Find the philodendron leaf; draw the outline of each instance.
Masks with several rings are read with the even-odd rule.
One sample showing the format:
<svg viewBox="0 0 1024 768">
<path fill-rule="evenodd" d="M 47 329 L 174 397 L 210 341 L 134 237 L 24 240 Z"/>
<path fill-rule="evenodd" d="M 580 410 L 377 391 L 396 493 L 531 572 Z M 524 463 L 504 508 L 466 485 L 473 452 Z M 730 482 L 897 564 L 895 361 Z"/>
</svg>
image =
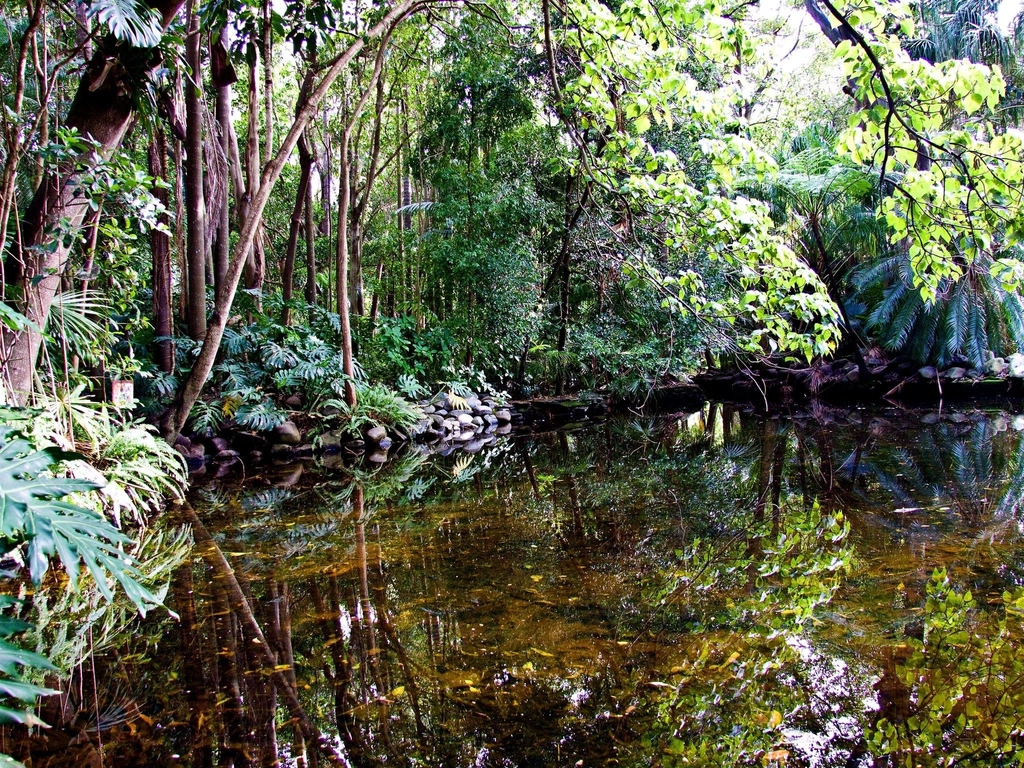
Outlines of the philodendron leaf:
<svg viewBox="0 0 1024 768">
<path fill-rule="evenodd" d="M 159 602 L 153 594 L 139 583 L 139 575 L 134 559 L 118 547 L 130 541 L 100 514 L 61 500 L 71 493 L 95 490 L 100 486 L 92 482 L 46 475 L 56 462 L 79 456 L 53 448 L 38 450 L 15 430 L 7 426 L 0 426 L 0 536 L 9 548 L 26 543 L 31 578 L 38 583 L 48 570 L 50 558 L 55 554 L 60 558 L 73 585 L 77 586 L 80 564 L 84 562 L 102 595 L 109 600 L 114 597 L 107 579 L 113 577 L 141 612 Z"/>
</svg>

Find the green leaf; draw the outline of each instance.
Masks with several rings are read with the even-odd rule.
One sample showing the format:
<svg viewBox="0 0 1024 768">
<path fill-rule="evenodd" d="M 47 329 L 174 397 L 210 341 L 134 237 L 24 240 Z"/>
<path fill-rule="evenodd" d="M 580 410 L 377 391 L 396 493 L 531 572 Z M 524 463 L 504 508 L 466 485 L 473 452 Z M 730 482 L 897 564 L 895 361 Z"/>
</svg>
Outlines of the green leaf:
<svg viewBox="0 0 1024 768">
<path fill-rule="evenodd" d="M 115 38 L 125 41 L 136 47 L 151 48 L 159 45 L 163 30 L 162 20 L 159 13 L 142 0 L 93 0 L 89 7 L 89 14 L 108 27 Z"/>
</svg>

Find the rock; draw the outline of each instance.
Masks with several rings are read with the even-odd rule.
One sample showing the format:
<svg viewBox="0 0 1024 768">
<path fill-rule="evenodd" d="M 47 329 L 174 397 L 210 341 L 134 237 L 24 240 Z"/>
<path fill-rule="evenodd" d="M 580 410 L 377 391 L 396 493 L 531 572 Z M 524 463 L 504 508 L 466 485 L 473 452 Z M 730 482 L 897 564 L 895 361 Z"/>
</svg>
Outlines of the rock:
<svg viewBox="0 0 1024 768">
<path fill-rule="evenodd" d="M 952 381 L 956 381 L 964 378 L 967 373 L 966 369 L 962 367 L 951 367 L 942 373 L 942 378 Z"/>
<path fill-rule="evenodd" d="M 419 440 L 429 443 L 442 439 L 442 434 L 434 429 L 426 429 L 417 436 Z"/>
<path fill-rule="evenodd" d="M 236 467 L 235 463 L 231 462 L 227 463 L 220 462 L 222 463 L 214 463 L 212 475 L 215 478 L 221 478 L 226 476 L 232 472 Z"/>
<path fill-rule="evenodd" d="M 367 442 L 371 444 L 378 445 L 385 439 L 387 438 L 387 432 L 385 428 L 381 426 L 376 426 L 365 430 L 364 435 Z"/>
<path fill-rule="evenodd" d="M 186 456 L 185 459 L 187 468 L 189 473 L 192 474 L 198 473 L 200 470 L 205 471 L 205 462 L 203 456 Z"/>
<path fill-rule="evenodd" d="M 435 408 L 434 413 L 442 418 L 446 417 L 450 415 L 448 409 L 444 408 Z"/>
<path fill-rule="evenodd" d="M 512 422 L 512 415 L 508 409 L 500 409 L 493 414 L 497 419 L 499 423 L 506 424 Z"/>
<path fill-rule="evenodd" d="M 435 413 L 430 415 L 430 421 L 435 427 L 439 427 L 444 424 L 445 420 L 444 416 L 440 414 Z"/>
<path fill-rule="evenodd" d="M 471 423 L 481 428 L 484 424 L 484 420 L 479 416 L 475 416 L 471 419 Z"/>
<path fill-rule="evenodd" d="M 271 447 L 271 458 L 276 461 L 286 458 L 290 461 L 293 455 L 294 451 L 293 447 L 291 445 L 283 444 L 277 444 Z"/>
<path fill-rule="evenodd" d="M 1010 377 L 1017 378 L 1024 378 L 1024 354 L 1018 353 L 1014 353 L 1006 360 L 1009 369 L 1008 374 Z"/>
<path fill-rule="evenodd" d="M 215 454 L 211 460 L 217 463 L 233 463 L 240 460 L 240 455 L 236 450 L 224 449 Z"/>
<path fill-rule="evenodd" d="M 462 425 L 467 425 L 473 423 L 473 417 L 468 413 L 464 412 L 458 415 L 458 423 Z"/>
<path fill-rule="evenodd" d="M 462 415 L 472 415 L 472 411 L 469 409 L 463 408 L 461 409 L 452 409 L 449 413 L 450 416 L 456 418 Z"/>
<path fill-rule="evenodd" d="M 493 413 L 493 411 L 491 407 L 484 405 L 480 405 L 472 409 L 474 415 L 478 416 L 482 416 Z"/>
<path fill-rule="evenodd" d="M 924 414 L 920 418 L 920 422 L 923 424 L 929 425 L 938 423 L 940 420 L 940 415 L 936 412 L 929 412 Z"/>
<path fill-rule="evenodd" d="M 319 444 L 322 449 L 328 451 L 336 450 L 341 447 L 343 440 L 340 430 L 331 430 L 319 436 Z"/>
<path fill-rule="evenodd" d="M 938 374 L 936 368 L 933 366 L 927 366 L 919 369 L 918 373 L 922 379 L 929 380 L 935 380 Z"/>
<path fill-rule="evenodd" d="M 480 451 L 484 447 L 486 440 L 474 439 L 464 444 L 462 451 L 466 453 L 475 453 Z"/>
<path fill-rule="evenodd" d="M 282 423 L 275 427 L 273 431 L 274 438 L 278 443 L 289 446 L 294 446 L 302 443 L 302 435 L 299 429 L 291 420 Z"/>
<path fill-rule="evenodd" d="M 179 446 L 185 448 L 186 450 L 190 449 L 192 445 L 192 441 L 187 437 L 183 435 L 179 434 L 174 443 L 174 447 L 176 450 Z"/>
<path fill-rule="evenodd" d="M 290 395 L 283 400 L 283 404 L 287 407 L 293 409 L 301 408 L 303 404 L 303 397 L 299 392 L 294 394 Z"/>
<path fill-rule="evenodd" d="M 1012 426 L 1015 431 L 1024 431 L 1024 415 L 1017 414 L 1013 417 L 1012 422 Z"/>
<path fill-rule="evenodd" d="M 252 451 L 249 455 L 252 461 L 256 462 L 260 461 L 263 457 L 263 452 L 259 451 Z"/>
<path fill-rule="evenodd" d="M 470 430 L 461 432 L 452 439 L 461 442 L 466 442 L 472 440 L 475 436 L 475 432 Z"/>
<path fill-rule="evenodd" d="M 379 449 L 386 450 L 391 447 L 392 443 L 392 439 L 385 437 L 376 444 Z"/>
<path fill-rule="evenodd" d="M 511 433 L 512 428 L 510 423 L 505 423 L 497 428 L 494 433 L 497 435 L 505 435 Z"/>
<path fill-rule="evenodd" d="M 435 406 L 431 405 L 422 405 L 421 407 L 424 414 L 428 415 L 436 412 Z"/>
<path fill-rule="evenodd" d="M 984 367 L 984 372 L 989 375 L 994 376 L 999 376 L 1007 369 L 1008 365 L 1004 358 L 995 356 L 993 352 L 989 351 L 987 360 Z"/>
<path fill-rule="evenodd" d="M 388 458 L 388 454 L 386 450 L 377 450 L 367 455 L 366 460 L 369 462 L 377 464 L 382 464 L 386 462 Z"/>
<path fill-rule="evenodd" d="M 229 449 L 229 443 L 226 438 L 219 436 L 215 436 L 207 439 L 207 445 L 211 452 L 215 454 L 222 452 Z"/>
<path fill-rule="evenodd" d="M 238 432 L 232 440 L 233 447 L 242 452 L 251 452 L 255 451 L 266 452 L 269 442 L 265 436 L 250 432 Z"/>
<path fill-rule="evenodd" d="M 278 488 L 288 488 L 297 484 L 304 470 L 304 466 L 300 463 L 295 463 L 283 465 L 273 481 L 274 486 Z"/>
<path fill-rule="evenodd" d="M 342 450 L 349 454 L 354 455 L 360 454 L 364 452 L 366 448 L 366 442 L 356 439 L 347 442 L 342 445 Z"/>
<path fill-rule="evenodd" d="M 983 372 L 975 368 L 969 368 L 966 373 L 966 378 L 973 380 L 978 380 L 983 378 Z"/>
<path fill-rule="evenodd" d="M 465 398 L 466 404 L 469 409 L 473 409 L 482 405 L 482 402 L 478 396 L 474 395 L 471 395 Z"/>
<path fill-rule="evenodd" d="M 1005 416 L 1001 415 L 997 415 L 992 422 L 994 431 L 998 433 L 1007 431 L 1009 423 Z"/>
<path fill-rule="evenodd" d="M 321 460 L 321 466 L 327 469 L 333 469 L 343 467 L 345 460 L 341 453 L 325 455 Z"/>
<path fill-rule="evenodd" d="M 313 457 L 314 453 L 314 448 L 312 444 L 307 443 L 295 447 L 294 452 L 295 457 L 301 459 L 309 459 Z"/>
<path fill-rule="evenodd" d="M 970 420 L 968 415 L 961 412 L 953 412 L 948 414 L 946 418 L 951 422 L 955 424 L 962 424 L 967 422 Z"/>
</svg>

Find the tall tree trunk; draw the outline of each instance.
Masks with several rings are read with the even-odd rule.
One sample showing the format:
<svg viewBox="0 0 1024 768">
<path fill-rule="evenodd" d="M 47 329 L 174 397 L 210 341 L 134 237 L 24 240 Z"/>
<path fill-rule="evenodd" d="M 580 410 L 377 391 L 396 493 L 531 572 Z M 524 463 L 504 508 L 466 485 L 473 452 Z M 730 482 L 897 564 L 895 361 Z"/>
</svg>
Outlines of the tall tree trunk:
<svg viewBox="0 0 1024 768">
<path fill-rule="evenodd" d="M 248 115 L 245 170 L 247 183 L 245 197 L 247 201 L 253 201 L 259 193 L 261 183 L 261 166 L 258 125 L 259 101 L 256 73 L 256 62 L 252 61 L 250 67 L 248 85 Z M 252 211 L 250 202 L 240 214 L 240 218 L 247 222 L 250 216 L 255 216 L 256 233 L 253 240 L 253 246 L 249 252 L 245 272 L 245 285 L 248 290 L 262 290 L 265 270 L 265 257 L 263 245 L 262 210 L 257 214 Z"/>
<path fill-rule="evenodd" d="M 306 145 L 305 135 L 299 139 L 300 174 L 296 196 L 290 220 L 289 237 L 282 272 L 282 298 L 284 305 L 282 316 L 282 323 L 287 326 L 291 324 L 291 310 L 288 304 L 292 298 L 294 286 L 294 269 L 298 243 L 299 230 L 302 224 L 303 210 L 306 205 L 310 183 L 312 160 Z"/>
<path fill-rule="evenodd" d="M 225 177 L 232 175 L 232 155 L 237 156 L 237 152 L 233 152 L 233 145 L 231 108 L 232 86 L 237 80 L 237 76 L 229 61 L 227 48 L 224 41 L 224 30 L 220 30 L 211 41 L 211 79 L 216 90 L 216 121 L 218 128 L 219 147 L 225 170 Z M 230 255 L 230 195 L 227 178 L 223 178 L 220 187 L 222 196 L 218 218 L 216 244 L 214 254 L 214 284 L 215 292 L 219 290 L 225 279 Z"/>
<path fill-rule="evenodd" d="M 157 363 L 162 372 L 171 373 L 174 367 L 173 327 L 171 254 L 169 233 L 165 230 L 153 229 L 150 234 L 152 261 L 153 320 Z M 155 179 L 165 183 L 154 186 L 153 194 L 166 208 L 169 201 L 168 191 L 165 185 L 167 177 L 167 151 L 165 135 L 162 127 L 158 125 L 148 149 L 149 174 Z M 161 215 L 161 223 L 169 226 L 169 214 Z"/>
<path fill-rule="evenodd" d="M 12 394 L 19 404 L 26 404 L 30 392 L 34 367 L 42 342 L 41 332 L 74 245 L 53 237 L 52 228 L 56 222 L 64 221 L 73 228 L 80 227 L 89 207 L 75 184 L 80 174 L 75 159 L 65 165 L 47 172 L 21 221 L 20 242 L 5 264 L 5 284 L 20 291 L 22 312 L 36 325 L 14 333 L 5 327 L 0 334 L 0 352 Z M 113 53 L 101 42 L 86 70 L 63 124 L 97 143 L 99 154 L 106 156 L 118 148 L 132 122 L 135 83 L 112 71 L 107 58 Z M 182 0 L 156 0 L 152 4 L 166 27 L 182 5 Z"/>
<path fill-rule="evenodd" d="M 203 187 L 202 119 L 201 96 L 202 75 L 201 71 L 199 19 L 195 0 L 188 0 L 188 31 L 186 39 L 186 59 L 192 74 L 185 84 L 186 133 L 185 193 L 186 197 L 188 282 L 188 302 L 187 323 L 189 336 L 195 340 L 202 340 L 206 332 L 206 291 L 205 268 L 206 242 L 206 208 Z"/>
<path fill-rule="evenodd" d="M 271 22 L 272 10 L 272 0 L 264 0 L 262 12 L 262 64 L 264 76 L 264 108 L 265 130 L 263 156 L 269 158 L 273 155 L 274 118 L 273 97 L 274 82 L 273 77 L 273 27 Z"/>
<path fill-rule="evenodd" d="M 317 285 L 316 280 L 317 270 L 315 248 L 315 237 L 316 233 L 313 222 L 313 196 L 312 183 L 308 183 L 306 189 L 305 212 L 306 275 L 305 292 L 305 300 L 310 305 L 315 305 L 317 301 Z M 306 146 L 306 162 L 312 163 L 312 158 Z M 302 149 L 306 142 L 300 143 L 300 165 L 302 161 Z"/>
<path fill-rule="evenodd" d="M 236 290 L 257 233 L 257 219 L 261 217 L 271 192 L 299 138 L 331 86 L 352 60 L 364 50 L 370 41 L 380 39 L 375 67 L 379 69 L 383 63 L 383 56 L 394 30 L 406 18 L 422 8 L 429 7 L 433 0 L 399 0 L 377 23 L 352 42 L 346 50 L 336 57 L 305 105 L 301 107 L 274 159 L 264 168 L 260 188 L 252 203 L 250 214 L 244 221 L 232 257 L 224 290 L 217 292 L 209 329 L 199 354 L 174 404 L 163 419 L 162 430 L 165 437 L 172 440 L 178 435 L 190 410 L 198 398 L 215 362 Z"/>
<path fill-rule="evenodd" d="M 337 224 L 336 277 L 336 309 L 340 317 L 343 361 L 343 372 L 349 378 L 345 385 L 345 399 L 350 407 L 356 405 L 356 393 L 353 382 L 354 378 L 354 364 L 350 315 L 348 301 L 348 276 L 349 236 L 348 231 L 350 199 L 350 181 L 349 156 L 350 129 L 347 125 L 341 136 L 341 159 L 339 171 L 340 183 Z"/>
</svg>

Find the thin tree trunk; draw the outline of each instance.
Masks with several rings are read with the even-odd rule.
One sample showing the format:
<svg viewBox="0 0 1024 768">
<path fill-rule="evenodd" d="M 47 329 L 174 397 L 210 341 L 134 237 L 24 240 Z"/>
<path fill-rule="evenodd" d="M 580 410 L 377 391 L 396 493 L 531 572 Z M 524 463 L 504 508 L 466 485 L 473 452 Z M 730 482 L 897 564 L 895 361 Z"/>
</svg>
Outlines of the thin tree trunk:
<svg viewBox="0 0 1024 768">
<path fill-rule="evenodd" d="M 291 311 L 289 304 L 292 298 L 294 287 L 294 270 L 298 241 L 299 232 L 302 221 L 303 209 L 307 201 L 310 182 L 312 161 L 306 145 L 305 135 L 299 139 L 300 154 L 300 174 L 296 196 L 290 220 L 289 237 L 282 272 L 282 298 L 284 305 L 282 316 L 282 325 L 291 325 Z"/>
<path fill-rule="evenodd" d="M 354 386 L 354 364 L 350 316 L 348 302 L 348 269 L 349 247 L 348 225 L 350 198 L 349 148 L 350 130 L 348 125 L 341 135 L 341 162 L 339 171 L 340 183 L 337 224 L 336 279 L 336 309 L 340 318 L 342 342 L 343 372 L 348 378 L 345 384 L 345 400 L 351 408 L 356 405 L 356 392 Z"/>
<path fill-rule="evenodd" d="M 248 201 L 254 200 L 259 193 L 261 185 L 261 166 L 258 125 L 259 101 L 256 73 L 256 64 L 254 60 L 250 67 L 248 85 L 248 116 L 246 150 L 246 175 L 247 183 L 245 197 Z M 263 246 L 262 211 L 255 213 L 250 202 L 241 214 L 242 221 L 248 222 L 250 216 L 254 216 L 255 233 L 253 239 L 253 246 L 249 251 L 245 272 L 245 285 L 248 290 L 260 290 L 263 284 L 265 269 L 265 258 Z"/>
<path fill-rule="evenodd" d="M 153 320 L 157 363 L 162 372 L 172 373 L 174 366 L 172 291 L 172 278 L 170 238 L 167 230 L 153 229 L 150 234 L 152 261 Z M 148 149 L 149 173 L 154 179 L 166 183 L 167 175 L 167 150 L 164 130 L 158 125 Z M 169 201 L 167 187 L 158 183 L 151 192 L 167 208 Z M 163 214 L 160 221 L 169 227 L 169 214 Z"/>
<path fill-rule="evenodd" d="M 216 121 L 218 128 L 219 146 L 225 168 L 225 176 L 232 175 L 232 160 L 233 148 L 231 107 L 232 86 L 237 80 L 237 76 L 229 61 L 227 49 L 224 40 L 224 31 L 220 30 L 211 41 L 211 78 L 216 89 Z M 222 198 L 218 216 L 217 235 L 214 257 L 214 290 L 218 292 L 225 279 L 230 255 L 230 193 L 226 177 L 220 186 Z"/>
<path fill-rule="evenodd" d="M 262 62 L 264 77 L 264 107 L 265 129 L 263 156 L 269 158 L 273 155 L 274 119 L 273 96 L 274 85 L 273 76 L 273 28 L 271 23 L 272 5 L 271 0 L 264 0 L 262 24 Z"/>
<path fill-rule="evenodd" d="M 306 275 L 305 294 L 306 303 L 312 306 L 317 304 L 317 285 L 316 280 L 317 270 L 315 248 L 315 237 L 316 233 L 313 222 L 313 196 L 312 183 L 308 183 L 306 189 L 305 212 Z M 309 155 L 308 147 L 306 147 L 307 163 L 313 159 Z M 300 165 L 302 162 L 302 149 L 304 142 L 300 146 Z"/>
<path fill-rule="evenodd" d="M 244 221 L 232 257 L 224 290 L 217 293 L 209 329 L 199 354 L 174 404 L 163 420 L 163 435 L 171 441 L 176 438 L 187 416 L 198 397 L 213 367 L 239 281 L 255 239 L 258 219 L 262 214 L 273 188 L 300 136 L 332 84 L 353 59 L 363 51 L 371 40 L 381 39 L 376 67 L 382 66 L 384 51 L 396 27 L 407 17 L 421 8 L 429 6 L 433 0 L 400 0 L 384 17 L 336 57 L 307 102 L 299 111 L 275 157 L 264 169 L 260 188 L 252 202 L 250 214 Z"/>
<path fill-rule="evenodd" d="M 185 165 L 186 191 L 188 286 L 188 302 L 187 323 L 189 336 L 195 340 L 202 340 L 206 332 L 206 292 L 205 269 L 206 237 L 206 208 L 203 189 L 203 166 L 202 135 L 200 33 L 196 0 L 188 0 L 188 31 L 186 39 L 186 59 L 192 74 L 185 84 L 186 133 L 186 160 Z"/>
</svg>

